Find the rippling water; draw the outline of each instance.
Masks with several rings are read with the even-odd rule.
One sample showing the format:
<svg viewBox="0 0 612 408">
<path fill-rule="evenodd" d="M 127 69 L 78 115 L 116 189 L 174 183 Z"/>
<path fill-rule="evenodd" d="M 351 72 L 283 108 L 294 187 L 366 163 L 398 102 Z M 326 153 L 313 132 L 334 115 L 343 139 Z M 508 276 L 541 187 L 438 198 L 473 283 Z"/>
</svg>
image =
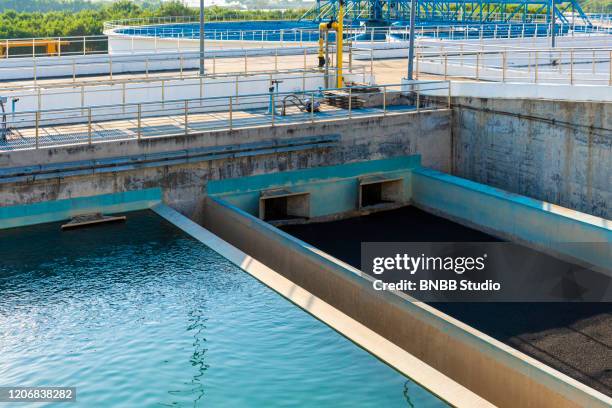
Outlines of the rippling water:
<svg viewBox="0 0 612 408">
<path fill-rule="evenodd" d="M 76 386 L 78 403 L 61 406 L 135 406 L 277 407 L 285 406 L 348 407 L 441 406 L 440 401 L 328 327 L 281 297 L 200 243 L 188 237 L 150 212 L 129 213 L 127 223 L 63 232 L 54 224 L 0 231 L 0 386 Z"/>
</svg>

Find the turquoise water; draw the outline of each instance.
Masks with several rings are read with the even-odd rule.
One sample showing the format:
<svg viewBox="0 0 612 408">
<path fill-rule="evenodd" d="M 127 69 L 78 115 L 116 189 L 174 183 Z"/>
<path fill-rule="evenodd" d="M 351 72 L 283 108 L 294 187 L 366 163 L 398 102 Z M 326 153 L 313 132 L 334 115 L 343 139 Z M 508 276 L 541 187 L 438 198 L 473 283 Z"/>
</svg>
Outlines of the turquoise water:
<svg viewBox="0 0 612 408">
<path fill-rule="evenodd" d="M 196 407 L 430 407 L 444 406 L 439 400 L 305 312 L 290 303 L 200 243 L 190 238 L 151 212 L 129 213 L 127 223 L 63 232 L 54 224 L 0 231 L 0 386 L 77 386 L 77 403 L 60 406 L 121 407 L 179 406 Z"/>
</svg>

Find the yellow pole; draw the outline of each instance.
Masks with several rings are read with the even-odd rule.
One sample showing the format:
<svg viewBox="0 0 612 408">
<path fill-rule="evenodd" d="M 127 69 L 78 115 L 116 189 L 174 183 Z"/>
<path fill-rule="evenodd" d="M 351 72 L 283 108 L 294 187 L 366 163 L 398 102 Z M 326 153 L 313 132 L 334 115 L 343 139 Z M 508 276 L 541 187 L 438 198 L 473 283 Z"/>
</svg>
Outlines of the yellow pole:
<svg viewBox="0 0 612 408">
<path fill-rule="evenodd" d="M 319 68 L 323 68 L 324 67 L 326 63 L 324 53 L 324 43 L 323 34 L 326 29 L 327 31 L 327 27 L 325 23 L 321 23 L 319 29 L 319 34 L 318 47 L 319 45 L 318 54 L 318 64 Z"/>
<path fill-rule="evenodd" d="M 319 67 L 324 67 L 327 63 L 324 54 L 324 47 L 323 32 L 333 29 L 336 33 L 336 54 L 337 84 L 337 88 L 341 88 L 344 86 L 343 73 L 343 26 L 344 4 L 344 0 L 340 0 L 338 12 L 338 22 L 320 23 L 319 27 L 318 56 L 318 61 Z"/>
<path fill-rule="evenodd" d="M 343 26 L 344 4 L 344 0 L 340 0 L 339 3 L 338 16 L 338 20 L 334 27 L 336 31 L 336 48 L 337 58 L 336 56 L 337 64 L 337 88 L 341 88 L 344 87 L 343 72 Z"/>
</svg>

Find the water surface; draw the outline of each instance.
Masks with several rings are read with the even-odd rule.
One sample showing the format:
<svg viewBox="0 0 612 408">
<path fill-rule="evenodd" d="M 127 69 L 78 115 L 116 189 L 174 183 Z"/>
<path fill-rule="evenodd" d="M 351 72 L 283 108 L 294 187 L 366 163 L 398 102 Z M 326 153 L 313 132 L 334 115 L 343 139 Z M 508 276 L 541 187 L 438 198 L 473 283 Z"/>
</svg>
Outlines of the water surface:
<svg viewBox="0 0 612 408">
<path fill-rule="evenodd" d="M 121 407 L 176 406 L 194 407 L 435 407 L 443 405 L 436 398 L 302 310 L 296 307 L 205 246 L 189 237 L 151 212 L 129 213 L 127 223 L 63 232 L 54 224 L 0 231 L 0 386 L 76 386 L 78 403 L 60 406 Z"/>
</svg>

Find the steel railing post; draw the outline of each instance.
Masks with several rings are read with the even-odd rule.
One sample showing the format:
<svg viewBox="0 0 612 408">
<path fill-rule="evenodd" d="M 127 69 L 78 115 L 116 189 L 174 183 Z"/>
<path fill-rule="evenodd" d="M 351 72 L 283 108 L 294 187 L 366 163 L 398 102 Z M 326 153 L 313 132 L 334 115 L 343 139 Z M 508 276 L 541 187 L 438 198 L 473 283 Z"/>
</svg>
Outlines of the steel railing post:
<svg viewBox="0 0 612 408">
<path fill-rule="evenodd" d="M 445 81 L 447 79 L 448 61 L 448 52 L 445 52 L 444 55 L 444 77 Z"/>
<path fill-rule="evenodd" d="M 276 109 L 275 102 L 275 95 L 276 94 L 272 93 L 271 98 L 271 125 L 274 126 L 275 122 L 275 107 Z"/>
<path fill-rule="evenodd" d="M 91 145 L 92 143 L 92 120 L 91 107 L 88 107 L 88 144 Z"/>
<path fill-rule="evenodd" d="M 506 78 L 506 70 L 507 56 L 507 52 L 505 51 L 503 51 L 502 56 L 502 82 L 505 82 Z"/>
<path fill-rule="evenodd" d="M 574 51 L 572 50 L 570 50 L 570 85 L 573 85 L 573 67 L 574 55 Z"/>
<path fill-rule="evenodd" d="M 349 88 L 348 108 L 349 118 L 352 118 L 352 88 Z"/>
<path fill-rule="evenodd" d="M 314 92 L 312 93 L 311 94 L 311 104 L 310 109 L 311 123 L 314 123 L 314 112 L 315 96 Z"/>
<path fill-rule="evenodd" d="M 610 51 L 609 54 L 609 64 L 608 66 L 609 70 L 609 74 L 608 85 L 611 86 L 612 86 L 612 51 Z"/>
<path fill-rule="evenodd" d="M 229 130 L 231 131 L 233 128 L 233 105 L 232 98 L 233 97 L 229 96 Z"/>
<path fill-rule="evenodd" d="M 39 147 L 39 133 L 40 115 L 40 111 L 36 111 L 35 116 L 35 148 L 38 149 Z"/>
<path fill-rule="evenodd" d="M 386 114 L 386 106 L 387 102 L 386 98 L 387 94 L 387 88 L 385 85 L 383 88 L 383 116 L 387 115 Z"/>
<path fill-rule="evenodd" d="M 538 81 L 538 73 L 539 69 L 538 64 L 539 66 L 538 56 L 538 52 L 536 49 L 534 59 L 535 63 L 534 72 L 534 81 L 537 85 Z"/>
<path fill-rule="evenodd" d="M 416 108 L 417 112 L 420 112 L 420 87 L 418 84 L 417 87 Z"/>
<path fill-rule="evenodd" d="M 185 135 L 188 135 L 189 131 L 188 130 L 188 100 L 185 100 L 184 103 L 184 129 Z"/>
<path fill-rule="evenodd" d="M 137 106 L 137 139 L 140 140 L 142 135 L 141 119 L 142 117 L 142 108 L 140 102 Z"/>
</svg>

